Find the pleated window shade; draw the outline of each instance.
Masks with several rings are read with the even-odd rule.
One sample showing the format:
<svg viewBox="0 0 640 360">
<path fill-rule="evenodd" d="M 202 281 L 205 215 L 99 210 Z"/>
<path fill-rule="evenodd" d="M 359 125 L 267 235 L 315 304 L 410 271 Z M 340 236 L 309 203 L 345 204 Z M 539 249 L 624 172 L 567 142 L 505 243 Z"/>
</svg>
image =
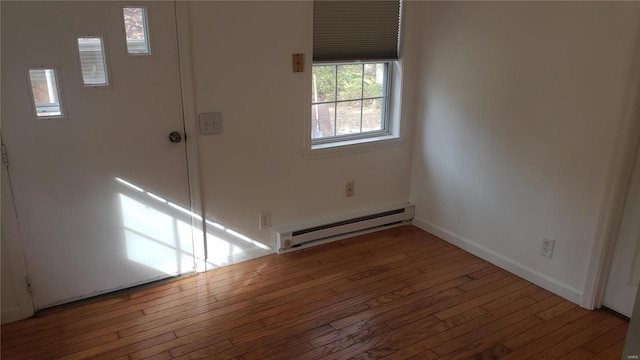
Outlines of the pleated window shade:
<svg viewBox="0 0 640 360">
<path fill-rule="evenodd" d="M 315 0 L 313 6 L 313 62 L 333 62 L 363 60 L 394 60 L 398 58 L 399 25 L 400 21 L 400 1 L 373 0 L 369 1 L 335 1 Z"/>
</svg>

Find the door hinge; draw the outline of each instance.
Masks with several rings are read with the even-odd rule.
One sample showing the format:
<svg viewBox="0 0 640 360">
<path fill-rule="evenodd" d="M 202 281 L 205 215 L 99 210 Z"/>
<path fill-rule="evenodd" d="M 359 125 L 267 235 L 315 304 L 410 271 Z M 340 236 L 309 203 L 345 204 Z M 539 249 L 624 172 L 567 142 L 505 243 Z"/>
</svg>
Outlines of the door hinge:
<svg viewBox="0 0 640 360">
<path fill-rule="evenodd" d="M 33 291 L 29 276 L 27 276 L 25 277 L 27 289 L 30 294 L 34 293 L 33 292 Z"/>
<path fill-rule="evenodd" d="M 4 144 L 1 145 L 2 164 L 6 167 L 10 166 L 9 165 L 9 159 L 8 154 L 6 148 Z"/>
</svg>

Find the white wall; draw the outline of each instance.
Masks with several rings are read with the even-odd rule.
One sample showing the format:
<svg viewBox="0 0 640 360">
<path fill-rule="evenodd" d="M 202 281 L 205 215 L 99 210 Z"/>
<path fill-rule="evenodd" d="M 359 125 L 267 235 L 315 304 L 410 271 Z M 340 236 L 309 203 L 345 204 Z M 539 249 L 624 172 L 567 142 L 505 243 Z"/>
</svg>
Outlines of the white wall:
<svg viewBox="0 0 640 360">
<path fill-rule="evenodd" d="M 189 2 L 192 59 L 196 113 L 221 111 L 223 122 L 223 133 L 217 136 L 198 136 L 202 185 L 207 218 L 275 248 L 275 228 L 308 222 L 341 214 L 405 202 L 409 199 L 410 141 L 406 140 L 390 148 L 311 159 L 304 156 L 305 122 L 309 121 L 312 24 L 311 20 L 312 2 L 252 2 Z M 258 212 L 270 209 L 272 216 L 272 229 L 258 230 Z M 292 53 L 303 53 L 305 57 L 305 73 L 292 73 Z M 355 198 L 345 198 L 344 189 L 346 181 L 355 181 Z"/>
<path fill-rule="evenodd" d="M 221 112 L 223 121 L 223 134 L 214 136 L 190 135 L 198 142 L 203 196 L 206 218 L 269 246 L 271 250 L 254 246 L 212 226 L 208 227 L 211 264 L 220 265 L 274 252 L 275 246 L 275 228 L 406 202 L 409 198 L 410 140 L 406 137 L 389 147 L 311 159 L 304 155 L 305 123 L 309 120 L 312 23 L 311 18 L 312 2 L 235 1 L 231 2 L 189 2 L 191 46 L 196 113 L 216 111 Z M 25 271 L 15 219 L 5 215 L 5 207 L 11 204 L 5 200 L 6 181 L 3 177 L 2 258 L 2 321 L 9 321 L 30 316 L 33 307 L 23 282 Z M 292 53 L 305 53 L 306 72 L 293 74 L 291 60 Z M 270 210 L 272 214 L 272 228 L 264 230 L 258 230 L 258 213 L 262 210 Z M 345 198 L 344 191 L 346 181 L 355 181 L 355 197 Z M 407 105 L 400 110 L 410 112 L 413 106 Z"/>
<path fill-rule="evenodd" d="M 632 359 L 634 355 L 636 357 L 640 356 L 640 342 L 636 340 L 640 338 L 640 291 L 636 295 L 634 308 L 633 313 L 628 329 L 622 359 Z"/>
<path fill-rule="evenodd" d="M 415 7 L 422 24 L 422 38 L 413 46 L 421 47 L 420 69 L 417 91 L 417 113 L 411 177 L 411 199 L 416 205 L 418 225 L 578 303 L 585 284 L 587 267 L 605 194 L 607 178 L 625 109 L 625 98 L 630 79 L 631 64 L 640 18 L 640 3 L 451 3 L 422 3 Z M 542 236 L 556 240 L 553 260 L 539 255 Z"/>
</svg>

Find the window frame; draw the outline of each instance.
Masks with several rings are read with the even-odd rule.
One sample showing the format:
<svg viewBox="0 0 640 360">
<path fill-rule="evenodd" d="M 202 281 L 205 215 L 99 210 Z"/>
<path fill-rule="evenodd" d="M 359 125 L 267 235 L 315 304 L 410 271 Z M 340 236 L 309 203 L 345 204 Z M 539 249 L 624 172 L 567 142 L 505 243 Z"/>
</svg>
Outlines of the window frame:
<svg viewBox="0 0 640 360">
<path fill-rule="evenodd" d="M 393 61 L 391 60 L 362 60 L 360 61 L 318 62 L 312 63 L 312 77 L 313 75 L 313 66 L 332 66 L 336 67 L 340 65 L 363 65 L 362 89 L 361 96 L 357 98 L 345 100 L 338 100 L 337 87 L 337 71 L 336 74 L 336 89 L 334 101 L 324 101 L 315 103 L 311 101 L 310 110 L 314 105 L 325 104 L 338 104 L 342 102 L 355 101 L 362 101 L 373 98 L 382 98 L 382 130 L 363 131 L 347 134 L 335 135 L 318 138 L 313 138 L 313 130 L 311 125 L 312 117 L 309 115 L 309 136 L 312 148 L 317 147 L 323 147 L 327 145 L 339 146 L 345 142 L 349 142 L 366 139 L 374 139 L 391 135 L 391 106 Z M 381 97 L 364 97 L 364 65 L 369 64 L 384 64 L 385 70 L 383 88 Z M 335 126 L 337 119 L 337 110 L 335 113 L 336 118 L 333 123 Z M 360 117 L 361 125 L 363 114 L 361 110 Z"/>
<path fill-rule="evenodd" d="M 59 66 L 46 64 L 44 65 L 34 65 L 26 66 L 25 69 L 28 92 L 33 116 L 35 121 L 50 120 L 62 120 L 68 118 L 64 98 L 64 94 Z M 38 115 L 37 105 L 32 86 L 31 70 L 53 70 L 56 81 L 56 88 L 58 99 L 58 106 L 60 111 L 60 115 Z"/>
<path fill-rule="evenodd" d="M 362 55 L 348 59 L 339 56 L 307 62 L 304 66 L 304 88 L 300 95 L 300 101 L 303 105 L 302 110 L 301 128 L 302 146 L 301 152 L 304 157 L 309 160 L 348 155 L 359 153 L 393 148 L 401 146 L 410 140 L 410 125 L 409 120 L 414 114 L 403 104 L 407 101 L 413 101 L 412 90 L 406 88 L 413 83 L 411 79 L 404 79 L 409 68 L 413 69 L 416 64 L 403 57 L 402 45 L 405 34 L 403 30 L 403 21 L 405 17 L 406 8 L 400 0 L 397 48 L 397 57 L 371 57 Z M 337 140 L 325 143 L 314 143 L 312 137 L 312 95 L 313 87 L 312 66 L 316 64 L 354 61 L 375 62 L 381 61 L 389 62 L 389 67 L 387 87 L 388 91 L 387 104 L 387 119 L 388 133 L 377 136 L 372 136 L 347 140 Z M 312 0 L 307 9 L 307 23 L 311 24 L 308 30 L 310 36 L 313 40 L 314 32 L 315 11 Z M 306 47 L 309 53 L 314 54 L 314 41 Z M 408 91 L 409 98 L 405 98 L 405 91 Z"/>
<path fill-rule="evenodd" d="M 75 47 L 76 51 L 76 55 L 78 70 L 79 82 L 83 88 L 93 88 L 91 89 L 109 88 L 112 86 L 112 82 L 110 76 L 111 75 L 110 62 L 108 58 L 107 47 L 107 42 L 106 35 L 98 34 L 77 34 L 74 38 Z M 89 84 L 85 83 L 84 75 L 82 66 L 83 66 L 81 58 L 80 45 L 78 41 L 81 38 L 99 38 L 101 47 L 103 62 L 104 60 L 105 83 L 97 84 Z"/>
<path fill-rule="evenodd" d="M 128 57 L 137 58 L 151 57 L 153 54 L 150 33 L 149 11 L 147 6 L 141 5 L 127 5 L 122 7 L 122 20 L 124 45 L 125 53 Z M 147 52 L 141 53 L 133 53 L 129 52 L 129 46 L 127 38 L 126 27 L 126 23 L 124 17 L 124 10 L 128 8 L 135 9 L 142 9 L 145 41 L 147 49 Z"/>
<path fill-rule="evenodd" d="M 318 144 L 312 144 L 312 137 L 311 105 L 312 95 L 312 62 L 305 64 L 305 82 L 304 90 L 300 95 L 300 100 L 303 104 L 303 123 L 301 136 L 303 144 L 301 151 L 304 157 L 309 160 L 372 151 L 400 146 L 409 139 L 407 110 L 403 106 L 403 94 L 406 86 L 404 77 L 406 62 L 402 58 L 395 60 L 389 60 L 392 71 L 388 73 L 391 78 L 388 84 L 389 94 L 388 121 L 389 131 L 388 135 L 383 135 Z"/>
</svg>

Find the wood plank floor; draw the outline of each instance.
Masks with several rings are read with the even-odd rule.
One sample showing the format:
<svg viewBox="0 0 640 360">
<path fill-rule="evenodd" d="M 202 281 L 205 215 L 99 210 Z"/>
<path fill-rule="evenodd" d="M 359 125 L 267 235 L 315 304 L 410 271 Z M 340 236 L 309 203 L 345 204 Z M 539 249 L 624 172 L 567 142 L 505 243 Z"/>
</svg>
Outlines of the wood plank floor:
<svg viewBox="0 0 640 360">
<path fill-rule="evenodd" d="M 628 321 L 603 311 L 588 311 L 412 226 L 404 226 L 283 255 L 271 255 L 207 272 L 134 289 L 47 311 L 34 318 L 5 325 L 1 327 L 1 356 L 5 359 L 305 359 L 621 359 Z"/>
</svg>

